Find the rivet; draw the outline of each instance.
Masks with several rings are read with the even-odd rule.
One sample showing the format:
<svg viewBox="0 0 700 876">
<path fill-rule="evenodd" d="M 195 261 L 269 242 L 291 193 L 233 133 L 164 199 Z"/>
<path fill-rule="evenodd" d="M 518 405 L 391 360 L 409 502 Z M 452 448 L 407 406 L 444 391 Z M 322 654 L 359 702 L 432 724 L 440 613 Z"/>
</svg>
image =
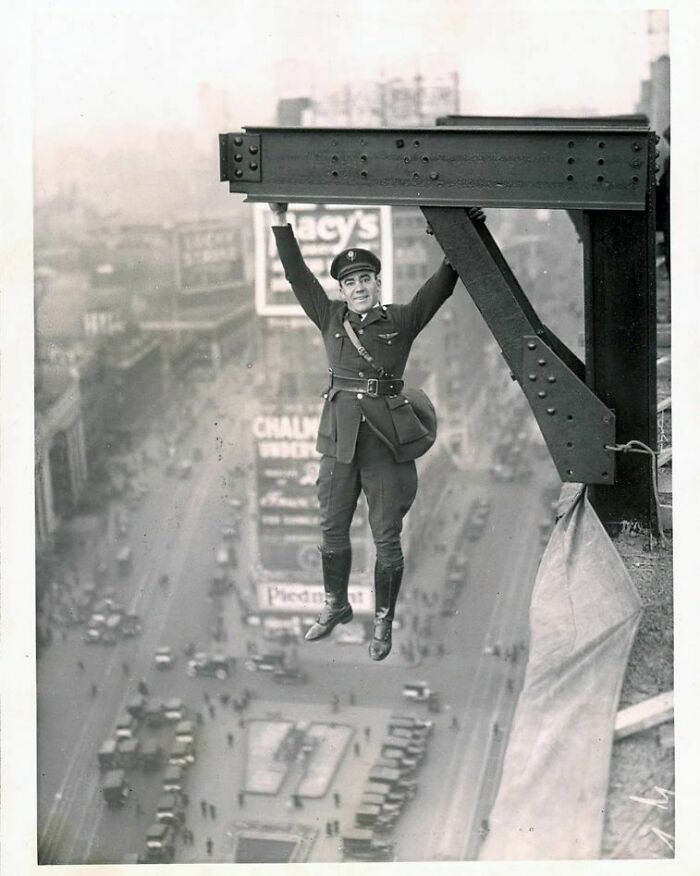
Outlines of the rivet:
<svg viewBox="0 0 700 876">
<path fill-rule="evenodd" d="M 546 411 L 548 415 L 553 415 L 556 413 L 556 409 L 552 407 L 546 409 L 548 410 Z"/>
<path fill-rule="evenodd" d="M 404 160 L 403 158 L 404 163 L 408 164 L 410 162 L 410 158 L 408 156 L 404 156 Z"/>
<path fill-rule="evenodd" d="M 527 347 L 528 345 L 528 349 L 532 350 L 536 349 L 536 343 L 531 341 L 532 342 L 528 342 Z"/>
<path fill-rule="evenodd" d="M 395 142 L 398 149 L 399 148 L 403 148 L 405 144 L 405 142 L 403 138 L 397 138 Z"/>
<path fill-rule="evenodd" d="M 641 147 L 639 143 L 638 142 L 634 142 L 632 145 L 632 150 L 637 152 L 641 150 Z"/>
<path fill-rule="evenodd" d="M 258 165 L 257 162 L 253 161 L 252 160 L 249 164 L 249 168 L 254 171 L 258 169 Z"/>
<path fill-rule="evenodd" d="M 568 448 L 573 448 L 574 445 L 573 442 L 569 441 L 565 443 Z"/>
<path fill-rule="evenodd" d="M 357 397 L 358 399 L 362 399 L 363 398 L 363 394 L 361 393 L 357 393 Z"/>
<path fill-rule="evenodd" d="M 439 173 L 434 171 L 432 173 L 431 171 L 430 177 L 432 180 L 436 180 L 439 179 Z"/>
<path fill-rule="evenodd" d="M 360 160 L 364 162 L 368 161 L 367 160 L 367 155 L 365 154 L 361 154 L 360 156 Z"/>
<path fill-rule="evenodd" d="M 543 329 L 539 329 L 534 333 L 539 337 L 543 337 L 544 335 L 544 331 Z"/>
<path fill-rule="evenodd" d="M 573 415 L 570 414 L 566 416 L 568 421 L 573 421 Z"/>
<path fill-rule="evenodd" d="M 258 147 L 255 145 L 251 145 L 249 148 L 249 152 L 254 155 L 258 153 Z"/>
<path fill-rule="evenodd" d="M 333 154 L 331 157 L 332 162 L 336 162 L 339 160 L 339 156 L 337 154 Z"/>
<path fill-rule="evenodd" d="M 358 371 L 358 376 L 361 378 L 365 377 L 364 376 L 364 372 L 360 371 L 359 373 Z"/>
<path fill-rule="evenodd" d="M 528 374 L 528 379 L 533 382 L 537 380 L 537 375 L 533 373 L 529 373 L 531 374 Z"/>
<path fill-rule="evenodd" d="M 237 162 L 241 162 L 243 159 L 243 155 L 240 153 L 236 153 L 234 156 L 234 160 Z"/>
<path fill-rule="evenodd" d="M 604 177 L 601 175 L 600 174 L 597 178 L 597 181 L 600 182 L 604 181 Z"/>
<path fill-rule="evenodd" d="M 599 141 L 598 146 L 598 147 L 602 149 L 605 148 L 605 142 L 603 141 Z"/>
<path fill-rule="evenodd" d="M 574 180 L 574 176 L 572 174 L 568 174 L 566 178 L 568 182 L 569 181 L 573 181 Z"/>
<path fill-rule="evenodd" d="M 574 141 L 570 140 L 569 142 L 568 140 L 568 147 L 570 148 L 574 148 L 575 144 Z"/>
<path fill-rule="evenodd" d="M 359 329 L 358 332 L 358 334 L 362 335 L 364 333 L 364 329 Z"/>
<path fill-rule="evenodd" d="M 573 476 L 573 470 L 568 468 L 567 473 L 569 476 Z"/>
<path fill-rule="evenodd" d="M 391 339 L 390 341 L 389 339 L 387 342 L 388 345 L 391 345 L 392 343 Z"/>
<path fill-rule="evenodd" d="M 423 155 L 422 157 L 422 161 L 425 163 L 427 163 L 429 162 L 429 158 L 427 155 Z"/>
<path fill-rule="evenodd" d="M 340 338 L 341 337 L 341 333 L 338 332 L 334 334 L 336 338 Z M 330 368 L 329 371 L 331 370 Z"/>
<path fill-rule="evenodd" d="M 239 178 L 243 176 L 243 172 L 239 167 L 237 170 L 236 168 L 234 175 Z"/>
<path fill-rule="evenodd" d="M 567 160 L 568 165 L 569 164 L 573 164 L 575 163 L 575 159 L 573 157 L 569 157 Z"/>
<path fill-rule="evenodd" d="M 546 391 L 540 390 L 537 394 L 539 398 L 545 398 L 547 395 Z"/>
<path fill-rule="evenodd" d="M 236 136 L 233 141 L 236 146 L 241 146 L 243 143 L 243 138 L 240 136 Z"/>
<path fill-rule="evenodd" d="M 603 417 L 603 423 L 608 424 L 610 423 L 610 417 L 606 415 L 606 416 Z"/>
<path fill-rule="evenodd" d="M 609 473 L 606 471 L 602 472 L 602 478 L 607 478 L 609 477 Z"/>
<path fill-rule="evenodd" d="M 416 139 L 414 142 L 414 147 L 416 147 L 416 148 L 420 146 L 420 141 Z"/>
<path fill-rule="evenodd" d="M 334 177 L 338 177 L 338 171 L 334 170 L 331 173 L 332 176 Z"/>
<path fill-rule="evenodd" d="M 633 177 L 632 175 L 632 180 L 634 183 L 638 183 L 639 181 L 639 177 L 635 175 Z"/>
<path fill-rule="evenodd" d="M 549 375 L 547 379 L 549 383 L 555 383 L 556 381 L 556 376 L 552 375 Z"/>
<path fill-rule="evenodd" d="M 361 174 L 361 177 L 365 178 L 368 176 L 368 172 L 366 170 L 362 170 L 360 176 Z"/>
<path fill-rule="evenodd" d="M 659 143 L 661 138 L 660 135 L 656 134 L 655 135 L 655 143 Z"/>
<path fill-rule="evenodd" d="M 538 359 L 538 365 L 541 366 L 545 366 L 546 364 L 546 359 L 542 358 Z"/>
<path fill-rule="evenodd" d="M 413 179 L 418 179 L 420 178 L 420 174 L 418 172 L 414 172 L 412 175 Z"/>
<path fill-rule="evenodd" d="M 604 165 L 605 161 L 605 160 L 601 158 L 597 160 L 597 164 L 600 165 Z"/>
<path fill-rule="evenodd" d="M 655 157 L 656 159 L 660 158 L 660 152 L 657 148 L 657 150 L 655 150 Z"/>
</svg>

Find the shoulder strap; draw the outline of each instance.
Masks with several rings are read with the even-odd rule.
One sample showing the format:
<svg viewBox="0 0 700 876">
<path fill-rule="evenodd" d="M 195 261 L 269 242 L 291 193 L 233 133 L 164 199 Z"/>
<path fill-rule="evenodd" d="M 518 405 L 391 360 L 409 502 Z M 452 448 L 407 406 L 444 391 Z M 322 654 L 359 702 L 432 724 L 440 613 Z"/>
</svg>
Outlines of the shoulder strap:
<svg viewBox="0 0 700 876">
<path fill-rule="evenodd" d="M 343 323 L 344 328 L 351 342 L 361 356 L 373 367 L 378 371 L 380 378 L 384 376 L 385 370 L 381 365 L 380 366 L 361 343 L 350 323 L 348 318 L 346 317 Z"/>
</svg>

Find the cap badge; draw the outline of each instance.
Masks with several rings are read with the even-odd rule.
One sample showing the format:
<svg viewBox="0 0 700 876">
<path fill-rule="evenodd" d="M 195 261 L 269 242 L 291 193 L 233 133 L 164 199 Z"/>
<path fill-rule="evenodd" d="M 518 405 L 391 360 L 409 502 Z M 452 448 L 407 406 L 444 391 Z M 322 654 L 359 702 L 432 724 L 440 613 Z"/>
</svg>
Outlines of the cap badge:
<svg viewBox="0 0 700 876">
<path fill-rule="evenodd" d="M 348 260 L 352 261 L 356 258 L 356 254 L 354 250 L 350 250 L 347 252 L 347 256 Z"/>
</svg>

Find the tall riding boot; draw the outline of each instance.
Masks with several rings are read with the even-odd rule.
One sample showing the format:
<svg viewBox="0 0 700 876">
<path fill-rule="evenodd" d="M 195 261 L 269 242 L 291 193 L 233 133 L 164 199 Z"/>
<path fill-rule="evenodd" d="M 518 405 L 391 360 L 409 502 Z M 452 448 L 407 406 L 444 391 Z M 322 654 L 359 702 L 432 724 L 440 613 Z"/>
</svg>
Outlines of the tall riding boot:
<svg viewBox="0 0 700 876">
<path fill-rule="evenodd" d="M 374 633 L 369 648 L 370 657 L 376 661 L 384 660 L 391 651 L 392 643 L 392 625 L 396 603 L 401 584 L 404 566 L 383 566 L 378 561 L 375 565 L 375 604 Z"/>
<path fill-rule="evenodd" d="M 338 623 L 346 624 L 353 619 L 353 611 L 348 599 L 348 585 L 352 559 L 351 550 L 331 551 L 319 548 L 322 558 L 323 581 L 325 594 L 325 603 L 315 622 L 307 632 L 305 636 L 306 640 L 314 640 L 327 636 Z"/>
</svg>

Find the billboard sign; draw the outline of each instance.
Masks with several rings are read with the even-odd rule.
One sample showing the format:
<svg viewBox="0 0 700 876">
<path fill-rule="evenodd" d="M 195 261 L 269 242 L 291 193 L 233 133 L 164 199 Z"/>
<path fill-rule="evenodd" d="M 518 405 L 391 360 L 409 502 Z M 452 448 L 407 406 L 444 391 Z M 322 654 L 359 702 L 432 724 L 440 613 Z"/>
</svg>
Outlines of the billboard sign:
<svg viewBox="0 0 700 876">
<path fill-rule="evenodd" d="M 315 450 L 320 406 L 315 400 L 295 403 L 280 403 L 263 406 L 252 421 L 256 460 L 256 523 L 259 561 L 262 570 L 289 575 L 316 578 L 320 571 L 320 555 L 317 548 L 320 540 L 320 519 L 317 488 L 321 456 Z M 366 505 L 361 501 L 352 524 L 352 532 L 364 535 L 367 527 Z M 357 538 L 356 564 L 364 563 L 363 538 Z"/>
<path fill-rule="evenodd" d="M 176 226 L 175 233 L 176 282 L 180 292 L 185 295 L 216 291 L 236 286 L 244 280 L 244 266 L 242 252 L 240 228 L 218 222 L 204 221 Z"/>
<path fill-rule="evenodd" d="M 393 268 L 391 208 L 384 206 L 366 206 L 289 204 L 288 217 L 306 264 L 319 281 L 330 298 L 338 297 L 337 282 L 330 277 L 330 265 L 335 255 L 344 249 L 355 247 L 367 249 L 375 253 L 382 261 L 382 301 L 390 304 L 393 300 Z M 256 313 L 263 316 L 304 316 L 285 277 L 283 268 L 278 256 L 270 221 L 270 210 L 266 204 L 255 203 Z"/>
<path fill-rule="evenodd" d="M 295 614 L 308 613 L 316 613 L 323 607 L 325 595 L 322 585 L 291 582 L 258 582 L 257 587 L 258 609 L 264 611 Z M 366 586 L 357 586 L 350 583 L 348 590 L 348 598 L 356 614 L 369 614 L 373 612 L 374 606 L 371 589 Z"/>
</svg>

